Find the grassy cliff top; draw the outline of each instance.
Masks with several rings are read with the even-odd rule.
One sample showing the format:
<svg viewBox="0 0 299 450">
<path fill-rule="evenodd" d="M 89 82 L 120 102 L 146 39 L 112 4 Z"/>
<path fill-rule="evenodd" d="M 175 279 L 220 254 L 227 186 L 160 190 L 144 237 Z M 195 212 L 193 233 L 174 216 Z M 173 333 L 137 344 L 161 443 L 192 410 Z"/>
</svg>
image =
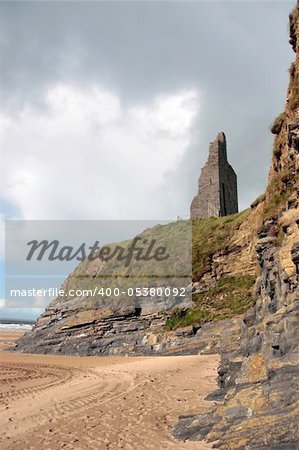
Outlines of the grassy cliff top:
<svg viewBox="0 0 299 450">
<path fill-rule="evenodd" d="M 213 255 L 217 252 L 226 248 L 230 245 L 230 241 L 234 234 L 240 227 L 249 215 L 251 210 L 248 209 L 243 212 L 228 216 L 222 217 L 197 220 L 192 222 L 192 265 L 193 281 L 200 280 L 201 276 L 209 269 L 209 263 L 212 255 Z"/>
</svg>

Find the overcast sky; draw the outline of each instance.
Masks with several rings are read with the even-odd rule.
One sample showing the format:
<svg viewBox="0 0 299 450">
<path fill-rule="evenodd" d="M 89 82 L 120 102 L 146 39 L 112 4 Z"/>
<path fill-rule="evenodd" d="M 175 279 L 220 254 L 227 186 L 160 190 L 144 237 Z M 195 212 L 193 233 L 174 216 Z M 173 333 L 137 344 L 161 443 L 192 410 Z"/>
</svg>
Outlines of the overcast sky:
<svg viewBox="0 0 299 450">
<path fill-rule="evenodd" d="M 229 159 L 238 175 L 240 210 L 245 208 L 265 189 L 273 139 L 269 131 L 270 124 L 283 108 L 286 95 L 289 66 L 294 57 L 288 42 L 288 15 L 296 1 L 276 2 L 213 2 L 209 1 L 177 2 L 0 2 L 1 86 L 0 126 L 2 162 L 0 172 L 1 194 L 1 218 L 46 219 L 169 219 L 188 214 L 190 201 L 196 193 L 198 176 L 208 154 L 208 146 L 219 131 L 224 131 L 227 138 Z"/>
</svg>

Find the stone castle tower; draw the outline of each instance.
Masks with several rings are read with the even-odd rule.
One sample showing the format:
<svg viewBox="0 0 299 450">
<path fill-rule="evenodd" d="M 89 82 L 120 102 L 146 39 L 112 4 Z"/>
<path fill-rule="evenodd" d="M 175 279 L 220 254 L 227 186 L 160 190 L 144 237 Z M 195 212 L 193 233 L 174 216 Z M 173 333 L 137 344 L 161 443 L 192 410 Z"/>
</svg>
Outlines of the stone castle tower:
<svg viewBox="0 0 299 450">
<path fill-rule="evenodd" d="M 202 169 L 198 182 L 198 193 L 194 198 L 191 204 L 190 211 L 191 219 L 197 219 L 230 215 L 238 212 L 237 177 L 233 169 L 227 160 L 227 148 L 225 134 L 220 132 L 215 141 L 210 144 L 208 161 Z"/>
</svg>

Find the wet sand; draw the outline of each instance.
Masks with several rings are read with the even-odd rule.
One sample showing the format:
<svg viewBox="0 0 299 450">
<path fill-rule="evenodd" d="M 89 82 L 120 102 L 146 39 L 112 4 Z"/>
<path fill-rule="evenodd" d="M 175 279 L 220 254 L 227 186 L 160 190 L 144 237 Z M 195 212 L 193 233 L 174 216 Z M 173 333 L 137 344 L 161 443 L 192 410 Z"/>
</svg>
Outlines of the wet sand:
<svg viewBox="0 0 299 450">
<path fill-rule="evenodd" d="M 0 441 L 0 449 L 83 449 L 124 449 L 128 450 L 151 449 L 159 450 L 170 449 L 193 449 L 204 450 L 212 447 L 201 442 L 179 442 L 172 437 L 171 430 L 179 415 L 206 411 L 212 404 L 203 400 L 205 396 L 215 388 L 218 360 L 218 356 L 138 357 L 79 357 L 30 355 L 0 352 L 1 403 L 0 410 L 0 426 L 2 431 Z"/>
</svg>

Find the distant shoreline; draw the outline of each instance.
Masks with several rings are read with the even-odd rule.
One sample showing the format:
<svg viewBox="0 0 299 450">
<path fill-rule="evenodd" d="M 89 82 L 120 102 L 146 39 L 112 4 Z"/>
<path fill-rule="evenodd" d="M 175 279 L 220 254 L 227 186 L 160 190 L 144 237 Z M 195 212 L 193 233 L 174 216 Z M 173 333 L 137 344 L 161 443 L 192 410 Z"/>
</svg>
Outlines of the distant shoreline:
<svg viewBox="0 0 299 450">
<path fill-rule="evenodd" d="M 0 325 L 3 324 L 17 324 L 34 325 L 36 321 L 36 320 L 21 319 L 7 318 L 0 318 Z"/>
</svg>

